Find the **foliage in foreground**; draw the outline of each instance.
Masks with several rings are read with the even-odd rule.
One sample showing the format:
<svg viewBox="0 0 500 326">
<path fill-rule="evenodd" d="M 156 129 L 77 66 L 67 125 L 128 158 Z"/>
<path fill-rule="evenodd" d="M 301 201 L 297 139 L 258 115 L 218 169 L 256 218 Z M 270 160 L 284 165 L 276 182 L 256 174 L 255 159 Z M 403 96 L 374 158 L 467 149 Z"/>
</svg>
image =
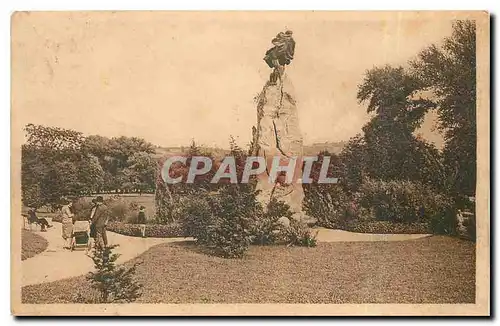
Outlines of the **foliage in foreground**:
<svg viewBox="0 0 500 326">
<path fill-rule="evenodd" d="M 310 230 L 306 224 L 300 221 L 294 219 L 290 219 L 290 225 L 285 230 L 284 239 L 287 245 L 292 246 L 315 247 L 317 243 L 316 236 L 317 238 L 317 230 L 315 234 Z"/>
<path fill-rule="evenodd" d="M 284 234 L 286 234 L 286 228 L 282 221 L 280 220 L 285 219 L 291 220 L 292 214 L 289 205 L 281 201 L 279 201 L 275 198 L 272 198 L 270 202 L 268 203 L 267 208 L 255 221 L 253 228 L 253 243 L 260 245 L 270 245 L 282 243 Z"/>
<path fill-rule="evenodd" d="M 238 258 L 243 256 L 250 244 L 266 245 L 283 244 L 311 247 L 316 245 L 315 237 L 311 233 L 306 225 L 291 218 L 292 212 L 287 204 L 273 199 L 264 210 L 256 197 L 258 192 L 250 185 L 231 185 L 222 188 L 216 193 L 185 199 L 181 202 L 182 206 L 179 210 L 178 214 L 183 217 L 181 223 L 185 234 L 193 237 L 199 245 L 207 249 L 212 254 L 227 258 Z M 286 226 L 280 219 L 286 219 L 290 220 L 290 225 Z"/>
<path fill-rule="evenodd" d="M 91 272 L 87 275 L 87 280 L 91 283 L 91 287 L 95 290 L 95 295 L 91 297 L 86 297 L 81 294 L 77 294 L 77 302 L 88 303 L 129 303 L 134 301 L 142 295 L 140 291 L 143 286 L 133 279 L 136 272 L 136 268 L 139 263 L 135 263 L 132 267 L 128 268 L 121 266 L 117 267 L 115 263 L 120 254 L 115 254 L 111 251 L 117 246 L 112 246 L 104 248 L 100 246 L 95 246 L 92 258 L 95 267 L 95 271 Z"/>
</svg>

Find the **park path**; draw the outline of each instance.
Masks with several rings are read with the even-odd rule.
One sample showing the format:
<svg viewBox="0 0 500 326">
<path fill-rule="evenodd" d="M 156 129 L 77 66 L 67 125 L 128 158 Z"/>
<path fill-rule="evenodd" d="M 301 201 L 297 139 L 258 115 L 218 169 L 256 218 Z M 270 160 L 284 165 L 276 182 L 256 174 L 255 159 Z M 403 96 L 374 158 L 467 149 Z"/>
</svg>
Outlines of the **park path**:
<svg viewBox="0 0 500 326">
<path fill-rule="evenodd" d="M 312 228 L 313 235 L 317 230 L 318 234 L 316 239 L 320 242 L 364 242 L 387 241 L 401 241 L 417 239 L 427 237 L 432 235 L 430 234 L 380 234 L 358 233 L 351 232 L 342 230 L 338 230 L 322 228 Z"/>
<path fill-rule="evenodd" d="M 54 227 L 45 232 L 37 232 L 48 241 L 48 248 L 43 252 L 29 259 L 22 261 L 22 282 L 23 286 L 54 281 L 82 275 L 86 274 L 93 269 L 93 261 L 85 253 L 82 249 L 71 252 L 63 249 L 64 242 L 61 236 L 61 223 L 53 223 Z M 123 263 L 134 258 L 155 245 L 189 240 L 189 238 L 142 238 L 126 236 L 111 232 L 108 232 L 108 240 L 109 244 L 119 244 L 115 251 L 121 255 L 116 263 Z M 352 242 L 361 241 L 365 242 L 378 241 L 400 241 L 416 239 L 429 236 L 429 234 L 372 234 L 356 233 L 340 230 L 336 230 L 321 228 L 313 228 L 314 232 L 318 231 L 317 240 L 320 242 Z"/>
<path fill-rule="evenodd" d="M 78 249 L 73 252 L 63 249 L 64 243 L 62 236 L 61 223 L 53 223 L 53 227 L 48 229 L 47 232 L 36 232 L 48 241 L 48 246 L 45 251 L 33 257 L 22 261 L 22 282 L 23 286 L 54 281 L 82 275 L 86 274 L 93 269 L 93 262 L 91 258 L 86 255 L 84 249 Z M 143 238 L 126 236 L 111 232 L 107 232 L 109 245 L 119 245 L 113 252 L 121 254 L 116 263 L 123 263 L 134 258 L 154 246 L 163 243 L 176 242 L 189 240 L 189 238 Z"/>
</svg>

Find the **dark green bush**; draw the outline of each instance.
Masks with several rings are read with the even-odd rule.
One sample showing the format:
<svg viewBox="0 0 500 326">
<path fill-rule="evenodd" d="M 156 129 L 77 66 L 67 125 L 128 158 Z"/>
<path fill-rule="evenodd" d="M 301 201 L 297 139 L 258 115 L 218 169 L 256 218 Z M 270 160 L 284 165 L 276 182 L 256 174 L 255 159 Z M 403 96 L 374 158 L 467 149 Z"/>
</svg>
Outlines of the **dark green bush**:
<svg viewBox="0 0 500 326">
<path fill-rule="evenodd" d="M 284 227 L 280 220 L 282 218 L 291 219 L 292 213 L 288 204 L 273 198 L 267 206 L 267 210 L 259 217 L 255 221 L 253 228 L 253 244 L 264 245 L 278 244 L 283 238 Z"/>
<path fill-rule="evenodd" d="M 146 224 L 146 231 L 145 233 L 147 237 L 160 238 L 180 237 L 184 237 L 189 236 L 185 234 L 181 224 L 177 223 L 172 223 L 168 224 Z M 142 236 L 141 232 L 140 225 L 134 224 L 130 224 L 119 222 L 112 222 L 107 225 L 107 230 L 127 236 L 140 237 Z"/>
<path fill-rule="evenodd" d="M 209 240 L 209 232 L 213 218 L 211 208 L 208 202 L 207 193 L 203 196 L 186 196 L 185 198 L 181 198 L 176 205 L 175 211 L 175 215 L 179 217 L 179 221 L 185 235 L 194 237 L 199 244 L 206 244 Z"/>
<path fill-rule="evenodd" d="M 209 196 L 209 203 L 212 213 L 212 219 L 207 228 L 208 232 L 207 240 L 203 244 L 216 255 L 227 258 L 235 258 L 242 257 L 252 241 L 252 232 L 253 226 L 256 220 L 262 213 L 262 209 L 256 198 L 257 193 L 250 184 L 240 184 L 238 185 L 229 185 L 221 189 L 218 193 L 213 196 Z"/>
<path fill-rule="evenodd" d="M 54 217 L 52 217 L 52 222 L 55 222 L 62 223 L 62 216 L 61 212 L 57 212 L 59 213 L 56 213 Z"/>
<path fill-rule="evenodd" d="M 468 219 L 467 218 L 464 224 L 465 228 L 466 226 L 466 231 L 468 239 L 475 242 L 476 240 L 476 221 L 475 214 L 471 214 Z"/>
<path fill-rule="evenodd" d="M 317 243 L 316 236 L 317 238 L 317 232 L 313 236 L 313 231 L 304 223 L 295 219 L 291 219 L 289 227 L 285 229 L 284 240 L 287 245 L 292 246 L 315 247 Z"/>
<path fill-rule="evenodd" d="M 347 231 L 359 233 L 386 234 L 427 234 L 432 232 L 428 223 L 422 222 L 407 223 L 403 222 L 381 221 L 374 220 L 370 221 L 364 221 L 356 220 L 343 226 L 342 230 L 343 229 Z"/>
<path fill-rule="evenodd" d="M 94 264 L 95 270 L 88 273 L 86 278 L 89 280 L 94 291 L 95 296 L 84 299 L 83 295 L 78 296 L 77 300 L 84 303 L 129 303 L 135 301 L 142 295 L 141 290 L 143 286 L 135 280 L 136 269 L 139 263 L 135 263 L 132 267 L 128 268 L 123 266 L 116 266 L 116 261 L 120 254 L 114 254 L 113 250 L 117 245 L 104 248 L 100 246 L 95 247 L 92 257 Z"/>
<path fill-rule="evenodd" d="M 333 229 L 341 227 L 351 216 L 353 212 L 351 210 L 353 200 L 345 193 L 340 185 L 336 184 L 304 184 L 303 186 L 305 195 L 303 203 L 303 208 L 306 213 L 317 220 L 317 224 L 324 227 Z"/>
<path fill-rule="evenodd" d="M 372 210 L 376 219 L 388 221 L 409 223 L 430 221 L 434 219 L 438 219 L 451 207 L 452 201 L 447 197 L 434 191 L 420 182 L 396 180 L 390 181 L 368 179 L 363 182 L 360 191 L 360 203 L 362 207 Z"/>
<path fill-rule="evenodd" d="M 257 218 L 262 215 L 262 209 L 256 198 L 257 193 L 251 184 L 239 184 L 222 186 L 217 192 L 207 193 L 209 192 L 198 193 L 196 198 L 188 197 L 179 203 L 180 207 L 176 214 L 181 215 L 180 222 L 185 233 L 193 237 L 199 245 L 203 246 L 215 255 L 227 258 L 241 258 L 252 241 L 252 232 Z"/>
</svg>

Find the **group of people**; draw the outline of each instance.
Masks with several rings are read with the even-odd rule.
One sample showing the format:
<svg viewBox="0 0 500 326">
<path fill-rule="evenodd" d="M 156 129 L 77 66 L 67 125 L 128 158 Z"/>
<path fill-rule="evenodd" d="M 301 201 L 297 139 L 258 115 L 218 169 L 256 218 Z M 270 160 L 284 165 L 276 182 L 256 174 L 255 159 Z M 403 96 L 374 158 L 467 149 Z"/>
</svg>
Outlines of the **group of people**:
<svg viewBox="0 0 500 326">
<path fill-rule="evenodd" d="M 87 220 L 90 225 L 89 240 L 88 242 L 87 253 L 89 253 L 94 243 L 102 247 L 108 246 L 107 234 L 106 233 L 106 228 L 108 220 L 107 216 L 101 206 L 104 203 L 103 196 L 98 196 L 92 200 L 92 205 L 90 213 Z M 73 204 L 72 201 L 66 201 L 61 210 L 62 214 L 62 237 L 65 239 L 66 243 L 65 249 L 71 250 L 74 245 L 74 241 L 73 230 L 76 219 L 72 209 Z"/>
<path fill-rule="evenodd" d="M 86 252 L 88 255 L 95 244 L 103 248 L 108 246 L 108 242 L 106 230 L 108 220 L 108 216 L 102 207 L 104 201 L 102 196 L 98 196 L 92 200 L 92 204 L 89 216 L 82 219 L 89 222 L 88 243 Z M 75 244 L 74 227 L 77 220 L 74 210 L 73 203 L 71 200 L 64 200 L 62 210 L 61 208 L 62 220 L 62 236 L 65 241 L 64 249 L 71 250 L 73 249 Z M 28 216 L 30 223 L 36 223 L 40 225 L 42 232 L 46 232 L 46 229 L 52 227 L 45 218 L 40 218 L 36 216 L 36 208 L 32 207 L 29 211 Z M 145 206 L 140 206 L 137 218 L 137 222 L 140 226 L 141 234 L 145 238 L 146 224 Z"/>
</svg>

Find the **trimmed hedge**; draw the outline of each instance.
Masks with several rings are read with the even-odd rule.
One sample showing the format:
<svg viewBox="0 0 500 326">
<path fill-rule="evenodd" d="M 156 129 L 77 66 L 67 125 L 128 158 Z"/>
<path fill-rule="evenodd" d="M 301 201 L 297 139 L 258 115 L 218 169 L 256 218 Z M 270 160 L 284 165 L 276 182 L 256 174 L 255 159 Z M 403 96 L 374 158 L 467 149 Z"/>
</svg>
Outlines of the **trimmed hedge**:
<svg viewBox="0 0 500 326">
<path fill-rule="evenodd" d="M 401 222 L 401 223 L 389 221 L 357 221 L 353 223 L 348 223 L 341 228 L 345 230 L 358 233 L 389 234 L 427 234 L 432 233 L 431 229 L 427 223 L 407 223 Z"/>
<path fill-rule="evenodd" d="M 181 237 L 187 237 L 184 233 L 181 225 L 176 223 L 166 224 L 167 225 L 159 224 L 146 224 L 146 232 L 145 230 L 146 237 L 160 238 Z M 108 224 L 107 229 L 109 231 L 128 236 L 141 237 L 141 230 L 139 224 L 131 224 L 119 222 L 113 222 Z"/>
</svg>

